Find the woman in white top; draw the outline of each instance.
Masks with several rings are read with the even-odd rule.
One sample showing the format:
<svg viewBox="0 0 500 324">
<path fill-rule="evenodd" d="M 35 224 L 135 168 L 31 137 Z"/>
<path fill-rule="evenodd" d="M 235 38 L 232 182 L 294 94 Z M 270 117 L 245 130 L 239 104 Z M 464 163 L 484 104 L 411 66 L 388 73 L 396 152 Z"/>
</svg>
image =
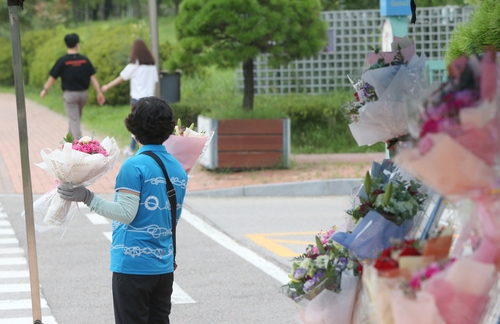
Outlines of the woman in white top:
<svg viewBox="0 0 500 324">
<path fill-rule="evenodd" d="M 158 82 L 158 71 L 155 64 L 155 60 L 153 56 L 142 39 L 138 39 L 133 42 L 128 65 L 122 70 L 117 78 L 107 84 L 103 85 L 101 89 L 103 93 L 124 81 L 130 80 L 130 93 L 132 106 L 133 104 L 143 97 L 154 96 L 156 83 Z M 135 152 L 136 143 L 133 138 L 130 145 L 124 149 L 124 154 L 131 157 Z"/>
</svg>

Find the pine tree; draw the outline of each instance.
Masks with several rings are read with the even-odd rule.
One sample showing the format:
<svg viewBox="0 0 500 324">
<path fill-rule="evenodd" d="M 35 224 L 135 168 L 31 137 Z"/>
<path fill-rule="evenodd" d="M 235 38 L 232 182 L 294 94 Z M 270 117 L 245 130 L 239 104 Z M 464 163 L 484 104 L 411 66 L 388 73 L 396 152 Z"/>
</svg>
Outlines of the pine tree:
<svg viewBox="0 0 500 324">
<path fill-rule="evenodd" d="M 254 59 L 260 54 L 268 54 L 268 62 L 274 67 L 317 54 L 325 47 L 327 34 L 326 29 L 326 23 L 320 19 L 321 6 L 319 0 L 184 0 L 181 5 L 179 13 L 175 21 L 179 41 L 189 59 L 204 65 L 216 65 L 220 67 L 235 67 L 243 63 L 244 89 L 243 108 L 249 110 L 253 109 L 254 89 Z"/>
</svg>

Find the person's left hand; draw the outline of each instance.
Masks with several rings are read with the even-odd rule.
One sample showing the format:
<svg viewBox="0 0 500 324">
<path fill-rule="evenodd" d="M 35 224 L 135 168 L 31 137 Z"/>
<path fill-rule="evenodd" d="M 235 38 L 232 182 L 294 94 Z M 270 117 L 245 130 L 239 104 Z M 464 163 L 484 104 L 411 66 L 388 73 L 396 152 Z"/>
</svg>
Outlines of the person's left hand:
<svg viewBox="0 0 500 324">
<path fill-rule="evenodd" d="M 100 94 L 97 94 L 97 101 L 100 106 L 102 106 L 105 102 L 106 101 L 104 96 L 101 92 Z"/>
<path fill-rule="evenodd" d="M 87 205 L 89 205 L 94 195 L 91 191 L 84 187 L 85 186 L 72 187 L 65 185 L 61 185 L 57 187 L 57 191 L 61 198 L 66 200 L 78 202 L 83 202 Z"/>
</svg>

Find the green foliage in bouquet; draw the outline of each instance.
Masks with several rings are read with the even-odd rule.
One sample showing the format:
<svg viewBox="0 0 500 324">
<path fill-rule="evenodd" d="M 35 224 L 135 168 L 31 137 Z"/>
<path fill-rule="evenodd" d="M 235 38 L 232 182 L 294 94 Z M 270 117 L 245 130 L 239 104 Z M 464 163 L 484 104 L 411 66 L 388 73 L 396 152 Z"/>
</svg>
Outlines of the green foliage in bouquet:
<svg viewBox="0 0 500 324">
<path fill-rule="evenodd" d="M 384 183 L 380 177 L 373 177 L 367 171 L 364 181 L 365 196 L 360 196 L 360 205 L 346 212 L 353 217 L 356 222 L 361 218 L 365 216 L 372 210 L 377 212 L 388 220 L 394 222 L 397 226 L 401 225 L 404 221 L 412 219 L 419 211 L 423 210 L 423 205 L 428 195 L 420 192 L 419 191 L 421 184 L 413 180 L 409 182 L 402 180 L 389 181 L 388 183 Z"/>
<path fill-rule="evenodd" d="M 338 293 L 342 290 L 340 285 L 342 273 L 348 270 L 352 270 L 355 275 L 360 275 L 362 271 L 362 266 L 358 262 L 351 259 L 348 250 L 336 243 L 330 240 L 331 235 L 336 232 L 336 226 L 333 229 L 325 233 L 315 236 L 315 244 L 309 244 L 304 254 L 294 258 L 289 276 L 290 282 L 282 287 L 283 293 L 292 299 L 297 302 L 305 298 L 311 300 L 320 293 L 324 288 Z"/>
<path fill-rule="evenodd" d="M 461 24 L 453 30 L 449 44 L 445 54 L 445 61 L 448 64 L 456 58 L 462 55 L 470 56 L 476 52 L 482 51 L 485 46 L 492 46 L 500 50 L 500 20 L 497 18 L 500 17 L 500 1 L 496 0 L 482 0 L 471 14 L 468 22 Z"/>
<path fill-rule="evenodd" d="M 390 66 L 394 66 L 406 64 L 404 56 L 402 53 L 400 45 L 398 45 L 398 49 L 396 54 L 394 57 L 393 61 L 389 63 L 386 63 L 384 58 L 385 57 L 381 56 L 376 63 L 372 64 L 369 68 L 371 70 Z M 375 52 L 373 53 L 378 54 L 381 50 L 377 48 L 370 48 Z"/>
</svg>

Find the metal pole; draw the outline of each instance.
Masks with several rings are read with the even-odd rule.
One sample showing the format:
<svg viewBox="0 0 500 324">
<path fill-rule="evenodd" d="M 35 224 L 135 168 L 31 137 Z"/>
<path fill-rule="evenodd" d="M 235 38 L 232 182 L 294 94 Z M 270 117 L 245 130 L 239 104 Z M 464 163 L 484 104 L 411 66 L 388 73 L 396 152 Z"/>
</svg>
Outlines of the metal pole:
<svg viewBox="0 0 500 324">
<path fill-rule="evenodd" d="M 36 249 L 36 243 L 34 223 L 33 202 L 31 181 L 29 157 L 25 101 L 24 92 L 24 85 L 22 69 L 21 49 L 19 23 L 18 16 L 18 7 L 23 8 L 23 0 L 7 0 L 9 11 L 11 33 L 14 74 L 19 134 L 23 188 L 27 241 L 32 305 L 32 311 L 34 324 L 42 324 L 40 292 L 39 288 L 38 269 Z"/>
<path fill-rule="evenodd" d="M 148 13 L 149 17 L 150 37 L 150 41 L 151 51 L 153 55 L 155 60 L 155 64 L 158 72 L 160 71 L 159 52 L 159 46 L 157 14 L 157 4 L 156 0 L 148 0 Z M 159 97 L 160 93 L 159 82 L 155 86 L 155 96 Z"/>
<path fill-rule="evenodd" d="M 422 240 L 426 240 L 429 233 L 431 229 L 435 224 L 436 218 L 441 207 L 443 199 L 440 195 L 434 207 L 422 233 L 420 239 Z"/>
</svg>

